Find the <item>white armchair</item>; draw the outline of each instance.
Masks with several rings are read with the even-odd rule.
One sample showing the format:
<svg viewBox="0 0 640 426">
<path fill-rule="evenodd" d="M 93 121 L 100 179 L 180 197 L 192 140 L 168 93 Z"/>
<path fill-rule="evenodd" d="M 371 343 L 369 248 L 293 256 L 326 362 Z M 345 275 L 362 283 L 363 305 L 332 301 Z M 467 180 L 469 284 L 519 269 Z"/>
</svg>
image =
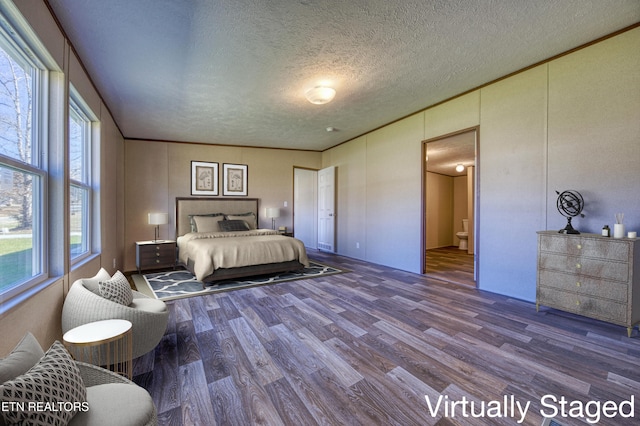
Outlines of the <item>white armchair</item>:
<svg viewBox="0 0 640 426">
<path fill-rule="evenodd" d="M 109 278 L 107 271 L 101 270 L 95 277 L 87 279 L 78 279 L 71 287 L 64 302 L 62 314 L 62 329 L 63 333 L 78 326 L 91 322 L 110 319 L 124 319 L 132 322 L 132 334 L 133 344 L 132 357 L 136 358 L 145 354 L 154 349 L 160 341 L 166 330 L 169 312 L 164 302 L 145 295 L 133 290 L 133 302 L 127 306 L 118 303 L 107 299 L 96 293 L 97 282 Z"/>
</svg>

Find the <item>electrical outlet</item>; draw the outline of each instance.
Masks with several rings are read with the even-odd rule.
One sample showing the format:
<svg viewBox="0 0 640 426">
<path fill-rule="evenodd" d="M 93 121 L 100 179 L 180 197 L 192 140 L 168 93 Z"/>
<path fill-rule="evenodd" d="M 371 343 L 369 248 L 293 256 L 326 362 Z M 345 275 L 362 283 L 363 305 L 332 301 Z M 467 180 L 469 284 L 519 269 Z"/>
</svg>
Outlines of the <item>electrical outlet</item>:
<svg viewBox="0 0 640 426">
<path fill-rule="evenodd" d="M 284 201 L 284 207 L 288 207 L 288 202 L 286 201 Z"/>
</svg>

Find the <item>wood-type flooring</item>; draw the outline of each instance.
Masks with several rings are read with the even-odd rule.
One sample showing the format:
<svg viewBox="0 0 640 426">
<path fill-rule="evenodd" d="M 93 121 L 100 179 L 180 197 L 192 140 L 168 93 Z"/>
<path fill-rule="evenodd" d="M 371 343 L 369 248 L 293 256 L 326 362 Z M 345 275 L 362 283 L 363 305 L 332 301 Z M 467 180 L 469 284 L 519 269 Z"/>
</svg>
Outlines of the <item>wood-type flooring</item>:
<svg viewBox="0 0 640 426">
<path fill-rule="evenodd" d="M 426 250 L 426 276 L 449 282 L 467 285 L 476 287 L 476 283 L 474 279 L 474 255 L 468 253 L 467 251 L 461 250 L 457 247 L 453 246 Z"/>
<path fill-rule="evenodd" d="M 563 425 L 583 425 L 596 417 L 596 405 L 620 405 L 622 411 L 612 418 L 600 417 L 598 425 L 638 424 L 640 413 L 640 339 L 637 328 L 629 339 L 625 328 L 544 308 L 536 313 L 535 304 L 344 257 L 311 252 L 309 257 L 350 271 L 318 279 L 302 280 L 167 302 L 170 313 L 169 327 L 156 350 L 134 361 L 134 381 L 149 390 L 158 410 L 159 425 L 517 425 L 541 425 L 545 416 L 557 412 Z M 523 419 L 517 405 L 529 406 Z M 633 410 L 634 418 L 623 418 Z M 584 407 L 580 420 L 578 406 Z"/>
</svg>

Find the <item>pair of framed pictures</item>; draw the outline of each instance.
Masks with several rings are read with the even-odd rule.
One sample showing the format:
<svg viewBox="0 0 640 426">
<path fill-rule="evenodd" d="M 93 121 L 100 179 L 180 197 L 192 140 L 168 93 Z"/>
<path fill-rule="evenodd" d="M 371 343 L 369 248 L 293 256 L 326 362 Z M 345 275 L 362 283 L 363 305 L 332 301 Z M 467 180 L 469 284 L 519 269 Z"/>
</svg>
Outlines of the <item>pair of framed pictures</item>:
<svg viewBox="0 0 640 426">
<path fill-rule="evenodd" d="M 210 162 L 191 161 L 191 195 L 209 195 L 214 196 L 219 195 L 218 188 L 219 164 Z M 231 164 L 223 163 L 223 196 L 248 196 L 247 186 L 248 178 L 248 166 L 239 164 Z"/>
</svg>

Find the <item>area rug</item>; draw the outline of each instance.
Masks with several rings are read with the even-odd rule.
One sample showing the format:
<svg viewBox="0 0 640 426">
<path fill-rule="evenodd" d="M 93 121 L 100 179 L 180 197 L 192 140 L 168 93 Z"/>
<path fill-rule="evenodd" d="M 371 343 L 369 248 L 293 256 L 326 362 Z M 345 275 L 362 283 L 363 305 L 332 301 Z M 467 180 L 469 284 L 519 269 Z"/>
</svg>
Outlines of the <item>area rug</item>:
<svg viewBox="0 0 640 426">
<path fill-rule="evenodd" d="M 310 266 L 299 272 L 290 272 L 249 277 L 245 279 L 220 281 L 214 285 L 209 285 L 203 289 L 202 282 L 197 280 L 193 274 L 185 270 L 180 270 L 132 276 L 134 283 L 138 291 L 164 301 L 240 289 L 302 279 L 310 279 L 344 272 L 343 270 L 315 262 L 310 262 Z"/>
</svg>

